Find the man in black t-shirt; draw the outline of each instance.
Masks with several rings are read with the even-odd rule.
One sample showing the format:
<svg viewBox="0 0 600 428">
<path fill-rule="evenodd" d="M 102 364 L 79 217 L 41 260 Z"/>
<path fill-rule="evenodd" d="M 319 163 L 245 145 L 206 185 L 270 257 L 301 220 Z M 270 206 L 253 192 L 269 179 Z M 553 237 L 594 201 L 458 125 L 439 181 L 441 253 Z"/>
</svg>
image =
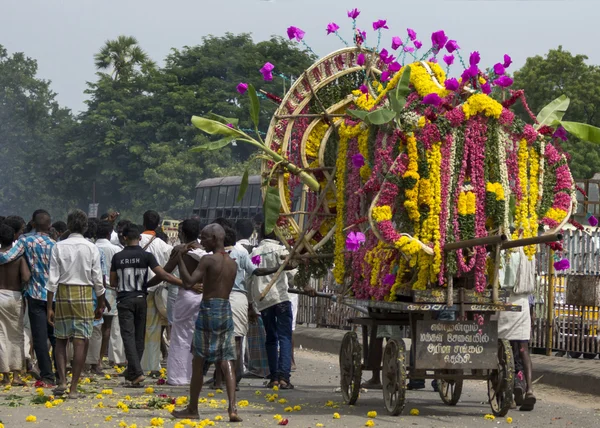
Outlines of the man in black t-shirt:
<svg viewBox="0 0 600 428">
<path fill-rule="evenodd" d="M 131 381 L 134 386 L 138 386 L 144 379 L 141 361 L 145 344 L 146 316 L 147 306 L 146 297 L 147 293 L 148 273 L 150 269 L 162 280 L 179 286 L 183 285 L 180 279 L 168 273 L 159 265 L 153 254 L 145 251 L 139 245 L 141 231 L 136 225 L 130 224 L 125 227 L 122 232 L 126 245 L 122 251 L 114 255 L 111 264 L 110 285 L 117 290 L 117 307 L 119 315 L 119 323 L 128 365 L 125 375 L 126 380 Z"/>
</svg>

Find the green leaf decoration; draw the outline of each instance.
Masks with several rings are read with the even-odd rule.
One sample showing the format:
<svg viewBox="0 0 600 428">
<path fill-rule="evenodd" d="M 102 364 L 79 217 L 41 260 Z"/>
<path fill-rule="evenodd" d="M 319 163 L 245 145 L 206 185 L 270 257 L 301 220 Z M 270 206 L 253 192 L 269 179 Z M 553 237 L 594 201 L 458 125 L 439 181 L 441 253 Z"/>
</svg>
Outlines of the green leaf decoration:
<svg viewBox="0 0 600 428">
<path fill-rule="evenodd" d="M 259 123 L 260 105 L 256 90 L 252 84 L 248 84 L 248 92 L 250 100 L 250 115 L 255 127 L 258 127 Z"/>
<path fill-rule="evenodd" d="M 363 121 L 367 121 L 367 116 L 369 113 L 368 111 L 360 110 L 351 110 L 349 109 L 345 111 L 348 115 L 356 118 Z"/>
<path fill-rule="evenodd" d="M 217 150 L 227 146 L 234 141 L 235 141 L 235 137 L 227 137 L 216 141 L 212 141 L 190 149 L 191 152 L 200 152 Z"/>
<path fill-rule="evenodd" d="M 369 122 L 375 125 L 382 125 L 391 121 L 396 117 L 396 112 L 392 110 L 382 109 L 378 109 L 367 114 L 367 118 Z"/>
<path fill-rule="evenodd" d="M 268 187 L 265 196 L 263 211 L 264 211 L 265 231 L 267 235 L 271 233 L 275 227 L 280 214 L 281 204 L 279 192 L 279 187 Z"/>
<path fill-rule="evenodd" d="M 582 140 L 595 143 L 600 143 L 600 128 L 590 125 L 582 123 L 573 122 L 565 121 L 560 121 L 560 124 L 564 127 L 566 131 Z"/>
<path fill-rule="evenodd" d="M 206 116 L 207 119 L 209 119 L 217 121 L 226 125 L 228 124 L 232 124 L 234 126 L 238 126 L 239 120 L 240 119 L 234 118 L 228 118 L 217 114 L 212 112 L 209 112 Z"/>
<path fill-rule="evenodd" d="M 237 136 L 243 135 L 238 131 L 218 121 L 209 119 L 202 117 L 196 116 L 192 116 L 191 122 L 195 126 L 201 130 L 209 134 L 214 135 Z"/>
<path fill-rule="evenodd" d="M 389 100 L 392 108 L 397 114 L 401 113 L 402 109 L 403 109 L 403 105 L 399 102 L 395 92 L 389 92 L 388 95 Z"/>
<path fill-rule="evenodd" d="M 238 202 L 242 201 L 247 190 L 249 183 L 249 172 L 248 168 L 246 168 L 242 177 L 242 178 L 237 199 Z"/>
<path fill-rule="evenodd" d="M 568 108 L 570 103 L 570 99 L 565 95 L 561 95 L 543 108 L 540 112 L 537 117 L 537 121 L 539 122 L 536 126 L 538 129 L 545 125 L 551 126 L 555 121 L 561 121 L 565 113 Z"/>
<path fill-rule="evenodd" d="M 410 89 L 409 87 L 410 81 L 411 69 L 409 65 L 405 65 L 403 73 L 400 79 L 396 88 L 396 98 L 403 108 L 406 103 L 406 99 L 410 93 Z"/>
</svg>

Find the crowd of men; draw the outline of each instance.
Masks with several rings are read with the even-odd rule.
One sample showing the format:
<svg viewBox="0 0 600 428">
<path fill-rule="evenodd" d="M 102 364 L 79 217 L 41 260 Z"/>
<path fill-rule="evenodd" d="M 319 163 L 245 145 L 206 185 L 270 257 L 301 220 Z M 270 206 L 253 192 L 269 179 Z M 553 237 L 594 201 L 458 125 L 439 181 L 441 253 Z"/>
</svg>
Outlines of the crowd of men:
<svg viewBox="0 0 600 428">
<path fill-rule="evenodd" d="M 172 413 L 178 418 L 198 418 L 198 397 L 210 364 L 216 365 L 211 387 L 218 388 L 225 382 L 228 394 L 230 421 L 238 421 L 235 396 L 241 378 L 248 373 L 268 379 L 268 388 L 293 389 L 290 378 L 293 360 L 292 334 L 297 308 L 297 295 L 289 292 L 295 273 L 290 267 L 278 272 L 287 251 L 274 235 L 265 233 L 264 226 L 242 219 L 234 224 L 223 218 L 203 227 L 195 218 L 184 220 L 179 227 L 179 245 L 173 247 L 160 228 L 160 217 L 154 210 L 144 213 L 141 227 L 128 220 L 117 221 L 119 213 L 105 214 L 99 220 L 90 218 L 81 210 L 71 211 L 66 222 L 53 222 L 46 210 L 36 210 L 28 223 L 18 216 L 0 217 L 0 369 L 3 384 L 24 385 L 22 374 L 26 371 L 33 374 L 57 395 L 78 399 L 77 385 L 84 369 L 101 375 L 105 357 L 111 365 L 127 366 L 123 375 L 129 386 L 139 387 L 148 375 L 159 376 L 162 362 L 166 359 L 168 385 L 190 385 L 190 403 L 185 410 Z M 166 292 L 167 318 L 162 315 L 157 303 Z M 260 240 L 257 246 L 251 245 L 250 240 L 258 228 Z M 165 349 L 163 338 L 165 331 L 170 339 L 169 350 Z M 306 288 L 305 292 L 314 295 L 314 289 Z M 67 373 L 70 369 L 72 377 L 69 384 Z"/>
</svg>

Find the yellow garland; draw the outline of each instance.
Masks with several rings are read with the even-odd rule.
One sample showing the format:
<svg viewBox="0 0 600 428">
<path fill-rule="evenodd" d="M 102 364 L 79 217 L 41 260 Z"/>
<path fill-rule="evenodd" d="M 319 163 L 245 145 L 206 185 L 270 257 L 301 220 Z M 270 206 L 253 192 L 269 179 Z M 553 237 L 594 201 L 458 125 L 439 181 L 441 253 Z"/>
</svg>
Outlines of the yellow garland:
<svg viewBox="0 0 600 428">
<path fill-rule="evenodd" d="M 360 175 L 363 182 L 367 182 L 371 176 L 372 171 L 369 165 L 369 146 L 368 142 L 369 134 L 370 133 L 368 128 L 365 128 L 358 136 L 358 140 L 357 138 L 359 152 L 363 155 L 366 164 L 362 166 L 360 170 Z"/>
<path fill-rule="evenodd" d="M 380 222 L 393 219 L 392 218 L 392 210 L 390 206 L 386 205 L 385 206 L 381 206 L 375 207 L 372 211 L 372 215 L 373 219 L 377 222 Z"/>
<path fill-rule="evenodd" d="M 419 128 L 423 128 L 424 127 L 426 123 L 426 119 L 425 116 L 420 116 L 417 124 Z"/>
<path fill-rule="evenodd" d="M 466 193 L 466 214 L 469 215 L 474 215 L 476 211 L 476 198 L 474 193 L 470 191 L 469 191 L 467 192 Z"/>
<path fill-rule="evenodd" d="M 423 97 L 429 94 L 434 93 L 438 94 L 442 98 L 448 95 L 449 91 L 446 90 L 444 85 L 446 78 L 445 72 L 443 70 L 437 63 L 427 62 L 437 80 L 441 86 L 441 87 L 436 84 L 427 70 L 419 61 L 410 65 L 411 71 L 410 78 L 410 82 L 421 97 Z"/>
<path fill-rule="evenodd" d="M 420 176 L 418 173 L 418 155 L 416 138 L 411 133 L 407 140 L 407 149 L 408 161 L 409 159 L 407 170 L 402 177 L 407 178 L 412 178 L 416 180 L 415 185 L 411 188 L 405 188 L 405 198 L 404 205 L 407 211 L 409 219 L 412 220 L 415 225 L 415 235 L 419 229 L 418 224 L 420 217 L 420 213 L 418 207 L 418 193 Z"/>
<path fill-rule="evenodd" d="M 466 118 L 467 119 L 480 113 L 482 113 L 486 116 L 490 117 L 499 118 L 502 112 L 502 105 L 487 95 L 483 94 L 474 94 L 469 97 L 462 107 Z"/>
<path fill-rule="evenodd" d="M 364 94 L 359 90 L 355 90 L 352 92 L 355 97 L 354 104 L 361 109 L 366 111 L 370 111 L 376 104 L 375 99 L 368 93 Z"/>
<path fill-rule="evenodd" d="M 396 300 L 396 294 L 402 282 L 404 275 L 407 270 L 407 262 L 404 257 L 400 257 L 398 264 L 398 270 L 396 275 L 395 282 L 390 290 L 390 294 L 385 300 L 392 301 Z"/>
<path fill-rule="evenodd" d="M 340 138 L 338 148 L 338 156 L 336 162 L 336 203 L 337 207 L 336 216 L 335 246 L 334 267 L 333 271 L 335 280 L 338 284 L 344 284 L 345 268 L 345 259 L 344 255 L 345 247 L 345 240 L 343 231 L 345 224 L 344 220 L 345 208 L 345 183 L 347 159 L 348 143 L 352 135 L 353 127 L 347 127 L 343 122 L 339 129 Z M 360 127 L 359 123 L 356 127 Z"/>
<path fill-rule="evenodd" d="M 466 205 L 466 194 L 464 191 L 459 193 L 457 209 L 458 214 L 462 216 L 466 215 L 467 214 Z"/>
<path fill-rule="evenodd" d="M 496 201 L 501 201 L 505 200 L 504 188 L 503 188 L 501 183 L 497 182 L 493 183 L 491 182 L 487 182 L 486 187 L 486 191 L 495 194 L 495 197 Z"/>
<path fill-rule="evenodd" d="M 527 166 L 529 154 L 526 140 L 522 139 L 519 143 L 518 154 L 518 173 L 521 192 L 521 199 L 516 201 L 516 206 L 514 220 L 515 230 L 512 236 L 513 239 L 518 239 L 522 231 L 524 237 L 528 237 L 529 231 L 529 220 L 528 211 L 529 207 L 528 203 L 529 199 Z"/>
<path fill-rule="evenodd" d="M 307 140 L 305 152 L 307 157 L 313 158 L 317 158 L 322 141 L 325 134 L 329 127 L 329 125 L 321 121 L 316 125 L 314 126 Z"/>
<path fill-rule="evenodd" d="M 559 209 L 551 207 L 547 212 L 546 211 L 545 217 L 549 218 L 555 221 L 560 224 L 563 221 L 567 214 L 567 212 L 561 209 Z"/>
<path fill-rule="evenodd" d="M 441 163 L 442 159 L 441 150 L 441 141 L 434 144 L 429 154 L 428 159 L 430 167 L 430 178 L 433 190 L 432 195 L 433 200 L 430 209 L 430 213 L 428 217 L 429 225 L 434 252 L 432 269 L 430 271 L 430 281 L 435 282 L 436 278 L 440 271 L 441 263 L 441 253 L 440 242 L 441 238 L 440 231 L 440 225 L 439 221 L 441 212 Z"/>
<path fill-rule="evenodd" d="M 394 243 L 395 247 L 402 251 L 402 252 L 408 256 L 412 256 L 416 254 L 420 251 L 421 247 L 418 241 L 407 236 L 403 235 Z"/>
<path fill-rule="evenodd" d="M 529 187 L 529 223 L 530 229 L 528 235 L 532 237 L 537 235 L 538 219 L 537 212 L 538 196 L 539 188 L 538 190 L 539 176 L 539 156 L 533 146 L 529 148 L 529 170 L 530 174 Z M 536 245 L 531 245 L 524 248 L 524 252 L 530 260 L 536 254 Z"/>
<path fill-rule="evenodd" d="M 388 92 L 396 87 L 404 71 L 405 70 L 401 70 L 395 74 L 390 80 L 385 88 L 379 91 L 379 95 L 373 104 L 377 105 L 387 96 Z"/>
</svg>

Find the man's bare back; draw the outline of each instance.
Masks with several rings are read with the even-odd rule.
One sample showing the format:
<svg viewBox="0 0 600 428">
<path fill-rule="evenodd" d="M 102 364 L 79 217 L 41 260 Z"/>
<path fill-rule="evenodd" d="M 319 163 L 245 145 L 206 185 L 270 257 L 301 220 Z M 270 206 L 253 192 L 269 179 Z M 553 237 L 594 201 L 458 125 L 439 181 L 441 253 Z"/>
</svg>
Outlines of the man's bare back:
<svg viewBox="0 0 600 428">
<path fill-rule="evenodd" d="M 0 266 L 0 290 L 21 291 L 23 288 L 24 282 L 29 279 L 30 274 L 28 265 L 23 257 L 11 262 Z M 4 252 L 11 248 L 1 249 L 0 251 Z"/>
<path fill-rule="evenodd" d="M 214 298 L 228 299 L 234 283 L 237 272 L 237 263 L 224 251 L 204 256 L 201 260 L 197 269 L 204 269 L 202 284 L 203 282 L 203 299 L 208 300 Z"/>
</svg>

